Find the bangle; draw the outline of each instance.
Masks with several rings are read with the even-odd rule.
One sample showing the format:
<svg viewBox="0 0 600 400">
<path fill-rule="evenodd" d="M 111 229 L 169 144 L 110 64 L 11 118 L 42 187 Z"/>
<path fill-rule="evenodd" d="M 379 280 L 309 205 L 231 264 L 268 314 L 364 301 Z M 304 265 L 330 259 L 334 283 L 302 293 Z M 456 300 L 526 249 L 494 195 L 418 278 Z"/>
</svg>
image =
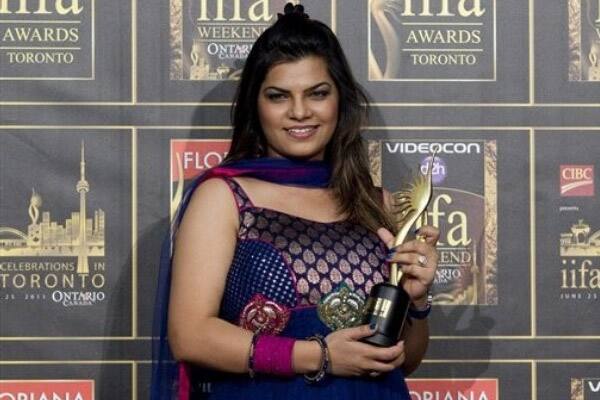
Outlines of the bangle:
<svg viewBox="0 0 600 400">
<path fill-rule="evenodd" d="M 266 335 L 259 335 L 254 346 L 253 357 L 253 371 L 257 373 L 266 373 L 281 376 L 290 377 L 294 375 L 292 363 L 292 355 L 295 339 L 286 337 Z"/>
<path fill-rule="evenodd" d="M 321 351 L 321 361 L 319 370 L 313 374 L 304 374 L 304 378 L 306 383 L 310 384 L 314 384 L 319 382 L 323 380 L 329 367 L 330 360 L 329 357 L 329 352 L 327 344 L 322 335 L 316 335 L 306 338 L 306 340 L 311 341 L 315 341 L 319 344 Z"/>
<path fill-rule="evenodd" d="M 254 363 L 254 355 L 256 344 L 257 341 L 261 330 L 257 330 L 255 333 L 254 331 L 249 349 L 248 366 L 248 371 L 250 378 L 254 378 L 255 376 Z"/>
</svg>

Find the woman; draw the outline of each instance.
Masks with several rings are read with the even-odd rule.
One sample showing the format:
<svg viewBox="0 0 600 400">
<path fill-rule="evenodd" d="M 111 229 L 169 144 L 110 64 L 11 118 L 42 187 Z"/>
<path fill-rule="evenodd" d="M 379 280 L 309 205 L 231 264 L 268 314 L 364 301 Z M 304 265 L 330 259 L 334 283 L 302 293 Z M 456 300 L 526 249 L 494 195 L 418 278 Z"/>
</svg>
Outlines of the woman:
<svg viewBox="0 0 600 400">
<path fill-rule="evenodd" d="M 277 22 L 258 38 L 245 64 L 232 114 L 234 128 L 231 150 L 223 165 L 204 174 L 188 192 L 178 216 L 171 272 L 161 273 L 162 296 L 170 296 L 168 307 L 159 308 L 159 337 L 167 334 L 164 323 L 168 319 L 168 338 L 173 357 L 179 361 L 178 368 L 167 362 L 155 364 L 153 398 L 184 398 L 191 392 L 193 398 L 222 399 L 348 399 L 370 397 L 381 399 L 410 399 L 403 377 L 418 366 L 427 347 L 428 331 L 425 316 L 429 309 L 427 291 L 433 280 L 438 257 L 434 247 L 439 234 L 434 227 L 422 227 L 419 233 L 425 240 L 409 242 L 388 252 L 386 246 L 393 244 L 393 223 L 383 204 L 390 198 L 372 185 L 360 132 L 365 98 L 353 78 L 337 39 L 327 26 L 306 16 L 302 7 L 288 4 Z M 403 333 L 403 340 L 388 348 L 379 348 L 360 341 L 374 333 L 373 327 L 360 324 L 360 309 L 372 286 L 388 278 L 388 262 L 399 262 L 405 274 L 403 286 L 412 299 L 412 322 Z M 155 349 L 162 358 L 171 355 L 164 339 Z"/>
</svg>

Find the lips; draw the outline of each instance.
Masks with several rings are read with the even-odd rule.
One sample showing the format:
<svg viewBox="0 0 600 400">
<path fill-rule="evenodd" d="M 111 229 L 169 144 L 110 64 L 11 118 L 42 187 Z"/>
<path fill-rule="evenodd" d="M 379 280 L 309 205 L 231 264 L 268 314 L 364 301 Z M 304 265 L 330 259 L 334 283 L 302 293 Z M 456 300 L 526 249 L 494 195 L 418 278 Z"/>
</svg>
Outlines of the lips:
<svg viewBox="0 0 600 400">
<path fill-rule="evenodd" d="M 293 137 L 299 139 L 304 139 L 309 137 L 313 135 L 317 132 L 318 125 L 305 125 L 301 126 L 296 126 L 290 127 L 285 129 L 288 134 Z"/>
</svg>

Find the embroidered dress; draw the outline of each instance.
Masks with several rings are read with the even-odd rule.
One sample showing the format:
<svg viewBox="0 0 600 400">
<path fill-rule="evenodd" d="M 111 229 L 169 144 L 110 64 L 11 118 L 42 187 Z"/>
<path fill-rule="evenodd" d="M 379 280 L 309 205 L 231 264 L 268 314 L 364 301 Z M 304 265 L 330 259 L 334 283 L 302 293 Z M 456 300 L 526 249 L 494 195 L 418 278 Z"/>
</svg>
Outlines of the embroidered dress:
<svg viewBox="0 0 600 400">
<path fill-rule="evenodd" d="M 358 324 L 358 315 L 372 286 L 388 278 L 388 267 L 384 261 L 387 251 L 385 245 L 377 236 L 360 225 L 344 221 L 325 223 L 305 219 L 265 208 L 255 207 L 240 185 L 233 179 L 223 178 L 231 189 L 238 207 L 240 225 L 237 244 L 228 275 L 220 310 L 220 317 L 246 329 L 302 339 L 318 333 L 325 336 L 335 329 Z M 190 367 L 191 399 L 223 400 L 248 399 L 325 399 L 330 400 L 375 398 L 379 400 L 391 399 L 400 400 L 410 398 L 402 373 L 399 369 L 376 378 L 342 378 L 328 375 L 325 380 L 315 385 L 307 385 L 300 374 L 292 378 L 258 375 L 251 379 L 248 375 L 230 374 Z"/>
</svg>

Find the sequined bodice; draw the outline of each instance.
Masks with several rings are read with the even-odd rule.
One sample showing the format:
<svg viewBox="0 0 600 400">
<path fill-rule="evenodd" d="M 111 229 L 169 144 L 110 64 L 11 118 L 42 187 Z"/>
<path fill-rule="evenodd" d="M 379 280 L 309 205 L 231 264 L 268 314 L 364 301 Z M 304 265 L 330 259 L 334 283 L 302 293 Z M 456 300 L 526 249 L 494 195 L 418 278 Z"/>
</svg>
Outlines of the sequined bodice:
<svg viewBox="0 0 600 400">
<path fill-rule="evenodd" d="M 322 297 L 337 289 L 344 284 L 364 299 L 374 284 L 384 281 L 388 275 L 388 268 L 384 261 L 386 252 L 384 243 L 374 234 L 360 225 L 345 221 L 329 223 L 313 221 L 272 210 L 255 207 L 240 185 L 232 179 L 226 179 L 238 206 L 240 222 L 237 245 L 229 272 L 221 306 L 221 317 L 237 324 L 243 310 L 257 294 L 289 309 L 317 305 Z"/>
</svg>

